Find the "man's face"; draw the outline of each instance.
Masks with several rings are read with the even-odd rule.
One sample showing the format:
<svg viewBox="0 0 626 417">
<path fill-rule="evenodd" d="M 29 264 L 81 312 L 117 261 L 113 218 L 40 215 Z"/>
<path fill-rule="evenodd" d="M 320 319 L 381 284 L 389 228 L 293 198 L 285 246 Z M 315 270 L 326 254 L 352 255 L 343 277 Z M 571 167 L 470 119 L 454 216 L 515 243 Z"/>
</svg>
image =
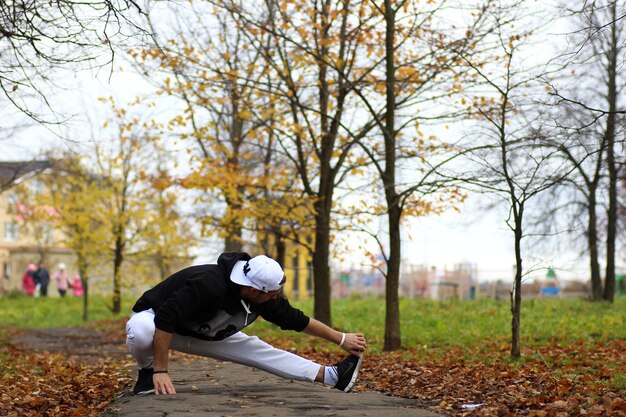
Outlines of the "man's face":
<svg viewBox="0 0 626 417">
<path fill-rule="evenodd" d="M 261 304 L 270 300 L 277 298 L 280 294 L 282 287 L 286 281 L 286 277 L 284 276 L 280 284 L 280 286 L 277 290 L 265 292 L 265 291 L 258 290 L 252 287 L 247 287 L 248 290 L 242 295 L 244 299 L 254 304 Z"/>
<path fill-rule="evenodd" d="M 252 288 L 250 288 L 245 298 L 250 302 L 254 304 L 261 304 L 275 298 L 279 296 L 281 289 L 269 292 L 265 292 Z"/>
</svg>

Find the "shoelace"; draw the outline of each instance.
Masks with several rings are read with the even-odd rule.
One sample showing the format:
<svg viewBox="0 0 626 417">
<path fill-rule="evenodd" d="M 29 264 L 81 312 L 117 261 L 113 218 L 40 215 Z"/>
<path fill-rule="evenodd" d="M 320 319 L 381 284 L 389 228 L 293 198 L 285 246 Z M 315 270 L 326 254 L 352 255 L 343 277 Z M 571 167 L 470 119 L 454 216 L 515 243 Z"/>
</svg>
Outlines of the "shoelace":
<svg viewBox="0 0 626 417">
<path fill-rule="evenodd" d="M 240 301 L 243 306 L 245 311 L 246 311 L 246 316 L 244 326 L 247 326 L 248 323 L 247 322 L 249 314 L 251 314 L 250 306 L 246 304 L 244 300 L 242 298 Z"/>
</svg>

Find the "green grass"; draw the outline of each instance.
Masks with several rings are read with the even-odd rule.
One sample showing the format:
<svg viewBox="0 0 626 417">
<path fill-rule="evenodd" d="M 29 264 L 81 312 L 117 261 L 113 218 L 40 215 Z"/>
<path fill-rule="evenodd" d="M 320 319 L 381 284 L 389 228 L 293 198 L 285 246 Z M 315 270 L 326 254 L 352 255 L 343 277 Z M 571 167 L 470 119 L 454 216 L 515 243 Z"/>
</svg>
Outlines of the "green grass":
<svg viewBox="0 0 626 417">
<path fill-rule="evenodd" d="M 20 329 L 83 325 L 83 301 L 81 297 L 70 297 L 61 298 L 55 297 L 39 298 L 27 297 L 20 295 L 13 295 L 9 297 L 0 297 L 0 329 Z M 122 311 L 121 315 L 115 315 L 110 311 L 111 297 L 91 296 L 89 300 L 89 322 L 128 316 L 134 300 L 123 298 L 122 303 Z"/>
<path fill-rule="evenodd" d="M 476 346 L 481 344 L 499 342 L 508 343 L 511 335 L 511 321 L 510 304 L 508 300 L 481 299 L 470 301 L 437 301 L 421 299 L 402 299 L 400 305 L 402 346 L 422 350 L 455 346 Z M 551 299 L 522 301 L 521 336 L 524 346 L 532 346 L 557 341 L 565 343 L 574 340 L 594 340 L 610 338 L 626 338 L 626 298 L 617 298 L 613 305 L 606 303 L 593 303 L 578 299 L 565 300 Z M 383 348 L 385 305 L 383 299 L 369 298 L 351 298 L 333 302 L 332 317 L 334 326 L 346 331 L 356 331 L 365 333 L 372 350 L 378 352 Z M 264 322 L 254 325 L 255 332 L 261 336 L 273 333 L 276 327 Z M 308 314 L 312 314 L 312 301 L 292 303 Z"/>
<path fill-rule="evenodd" d="M 614 304 L 594 303 L 582 300 L 523 300 L 521 323 L 521 346 L 525 352 L 520 360 L 512 361 L 508 356 L 511 334 L 511 321 L 510 306 L 508 300 L 438 301 L 419 299 L 402 299 L 400 305 L 402 346 L 408 350 L 403 353 L 407 358 L 428 360 L 445 357 L 451 354 L 466 360 L 488 363 L 504 360 L 514 367 L 535 363 L 558 374 L 564 372 L 573 379 L 594 372 L 593 365 L 583 365 L 573 357 L 552 355 L 534 347 L 567 346 L 573 342 L 589 341 L 597 343 L 614 339 L 626 340 L 626 298 L 617 298 Z M 82 298 L 31 298 L 18 295 L 8 297 L 0 297 L 0 370 L 7 367 L 8 361 L 1 349 L 8 341 L 1 330 L 84 325 L 82 318 Z M 384 299 L 355 297 L 333 301 L 332 314 L 334 327 L 345 331 L 365 333 L 371 354 L 381 353 L 383 348 L 385 305 Z M 260 319 L 245 331 L 271 341 L 282 340 L 295 348 L 340 349 L 335 345 L 317 340 L 301 333 L 291 332 L 287 335 L 276 326 Z M 99 320 L 126 319 L 135 298 L 123 298 L 122 314 L 113 315 L 109 309 L 111 297 L 93 296 L 90 300 L 89 323 L 98 325 Z M 612 388 L 622 390 L 626 389 L 626 375 L 617 369 L 611 379 L 605 382 Z M 295 306 L 312 316 L 313 302 L 309 300 L 305 302 L 293 302 Z M 573 366 L 566 366 L 571 359 Z"/>
<path fill-rule="evenodd" d="M 486 343 L 507 343 L 510 338 L 511 314 L 508 300 L 436 301 L 421 299 L 402 299 L 400 306 L 402 342 L 404 347 L 430 351 L 434 349 L 455 346 L 475 346 Z M 556 342 L 565 343 L 574 340 L 591 340 L 625 338 L 626 318 L 626 298 L 617 298 L 613 305 L 605 303 L 591 303 L 580 299 L 564 300 L 553 299 L 522 301 L 521 334 L 524 347 Z M 0 297 L 0 329 L 15 328 L 28 328 L 82 325 L 82 298 L 33 298 L 16 296 L 12 297 Z M 354 298 L 333 301 L 332 312 L 334 326 L 345 331 L 365 332 L 372 351 L 379 351 L 383 348 L 385 305 L 383 298 Z M 109 311 L 110 297 L 92 296 L 90 302 L 89 321 L 127 317 L 135 299 L 124 298 L 122 313 L 116 316 Z M 246 331 L 262 336 L 278 336 L 280 331 L 274 326 L 261 320 Z M 312 316 L 312 300 L 292 303 Z M 289 335 L 296 338 L 305 336 Z"/>
<path fill-rule="evenodd" d="M 626 392 L 626 374 L 615 374 L 612 378 L 611 384 L 610 387 L 615 389 L 617 391 L 621 391 Z"/>
</svg>

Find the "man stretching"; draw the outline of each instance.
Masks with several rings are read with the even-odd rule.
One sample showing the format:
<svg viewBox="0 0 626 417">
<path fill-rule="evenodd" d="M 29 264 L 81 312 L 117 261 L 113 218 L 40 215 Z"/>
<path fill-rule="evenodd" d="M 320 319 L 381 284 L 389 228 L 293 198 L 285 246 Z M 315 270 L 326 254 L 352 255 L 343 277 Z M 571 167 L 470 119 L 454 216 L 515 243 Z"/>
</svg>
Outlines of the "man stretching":
<svg viewBox="0 0 626 417">
<path fill-rule="evenodd" d="M 248 254 L 235 252 L 221 254 L 216 264 L 192 266 L 175 273 L 142 295 L 133 307 L 133 313 L 126 326 L 128 348 L 139 368 L 138 379 L 133 389 L 134 394 L 176 394 L 168 372 L 169 349 L 191 354 L 235 362 L 260 369 L 285 378 L 326 384 L 346 392 L 351 390 L 357 378 L 366 344 L 365 336 L 359 333 L 340 333 L 290 305 L 279 293 L 286 280 L 283 270 L 276 261 L 264 255 L 251 258 Z M 274 347 L 241 331 L 260 316 L 284 330 L 299 331 L 334 342 L 351 354 L 336 365 L 321 365 L 292 353 Z"/>
</svg>

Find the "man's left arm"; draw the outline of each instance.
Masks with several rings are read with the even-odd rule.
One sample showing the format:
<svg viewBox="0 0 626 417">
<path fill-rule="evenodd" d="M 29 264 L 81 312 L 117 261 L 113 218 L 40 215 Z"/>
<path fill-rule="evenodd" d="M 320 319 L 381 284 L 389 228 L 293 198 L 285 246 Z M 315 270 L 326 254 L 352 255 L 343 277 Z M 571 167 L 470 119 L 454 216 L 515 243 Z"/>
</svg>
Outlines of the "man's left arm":
<svg viewBox="0 0 626 417">
<path fill-rule="evenodd" d="M 322 338 L 339 345 L 350 353 L 360 357 L 365 350 L 367 345 L 364 335 L 360 333 L 343 333 L 333 329 L 321 322 L 313 318 L 310 318 L 309 322 L 303 332 L 310 335 Z"/>
</svg>

